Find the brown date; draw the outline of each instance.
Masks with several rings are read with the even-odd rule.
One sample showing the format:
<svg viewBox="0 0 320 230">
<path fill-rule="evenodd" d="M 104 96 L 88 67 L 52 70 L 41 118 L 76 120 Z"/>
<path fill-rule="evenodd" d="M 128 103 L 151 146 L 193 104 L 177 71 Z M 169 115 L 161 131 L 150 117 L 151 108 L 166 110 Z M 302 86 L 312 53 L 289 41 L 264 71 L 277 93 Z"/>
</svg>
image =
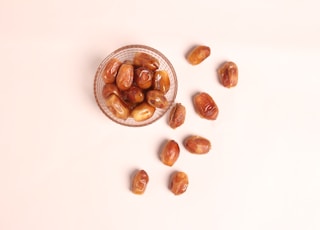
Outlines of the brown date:
<svg viewBox="0 0 320 230">
<path fill-rule="evenodd" d="M 136 86 L 131 86 L 128 90 L 122 91 L 122 97 L 123 99 L 131 104 L 136 104 L 142 102 L 144 99 L 144 94 L 141 88 L 140 88 Z"/>
<path fill-rule="evenodd" d="M 168 106 L 168 102 L 166 97 L 165 97 L 164 93 L 158 90 L 149 90 L 146 94 L 146 99 L 148 103 L 154 107 L 162 109 L 166 108 Z"/>
<path fill-rule="evenodd" d="M 103 69 L 102 77 L 105 83 L 112 83 L 114 82 L 120 66 L 121 66 L 122 62 L 119 60 L 115 58 L 111 58 L 106 65 L 104 71 Z"/>
<path fill-rule="evenodd" d="M 221 84 L 225 87 L 229 88 L 234 87 L 237 85 L 238 81 L 238 69 L 237 65 L 233 62 L 224 62 L 218 69 L 218 76 Z"/>
<path fill-rule="evenodd" d="M 190 64 L 195 65 L 197 65 L 204 61 L 206 58 L 210 56 L 211 50 L 210 52 L 210 47 L 201 45 L 194 47 L 188 54 L 187 56 L 187 60 Z"/>
<path fill-rule="evenodd" d="M 147 185 L 149 181 L 149 177 L 146 171 L 144 170 L 140 170 L 136 172 L 132 180 L 131 189 L 134 194 L 140 195 L 144 193 L 146 189 Z"/>
<path fill-rule="evenodd" d="M 135 70 L 134 82 L 135 80 L 136 85 L 142 89 L 147 89 L 151 87 L 152 86 L 153 72 L 148 69 L 144 67 L 140 67 Z"/>
<path fill-rule="evenodd" d="M 168 166 L 172 166 L 177 160 L 179 156 L 180 152 L 180 150 L 179 146 L 177 142 L 173 140 L 168 140 L 163 147 L 160 154 L 160 159 L 162 162 L 164 164 Z"/>
<path fill-rule="evenodd" d="M 123 63 L 125 64 L 134 65 L 132 60 L 126 59 Z"/>
<path fill-rule="evenodd" d="M 187 174 L 183 172 L 179 171 L 174 173 L 173 173 L 171 177 L 170 186 L 169 185 L 171 192 L 175 195 L 180 195 L 186 192 L 187 188 L 188 188 L 189 182 Z"/>
<path fill-rule="evenodd" d="M 155 71 L 153 79 L 153 88 L 156 90 L 162 91 L 165 95 L 169 90 L 170 86 L 170 79 L 168 74 L 167 71 L 163 70 L 158 70 L 156 71 Z"/>
<path fill-rule="evenodd" d="M 153 115 L 155 111 L 155 107 L 154 107 L 150 105 L 146 102 L 142 102 L 142 103 L 138 105 L 131 111 L 131 115 L 134 119 L 134 120 L 138 122 L 146 120 L 153 116 Z"/>
<path fill-rule="evenodd" d="M 160 64 L 158 60 L 150 55 L 146 53 L 141 52 L 137 52 L 134 57 L 133 59 L 133 63 L 135 66 L 142 67 L 140 66 L 145 67 L 152 71 L 153 71 L 159 68 Z"/>
<path fill-rule="evenodd" d="M 117 87 L 121 90 L 126 90 L 130 88 L 133 82 L 134 72 L 134 70 L 133 65 L 125 63 L 123 63 L 120 67 L 118 71 L 118 73 L 116 77 L 116 83 Z"/>
<path fill-rule="evenodd" d="M 193 103 L 196 111 L 200 117 L 210 120 L 216 120 L 217 117 L 219 113 L 219 110 L 215 102 L 210 95 L 204 92 L 199 92 L 201 93 L 196 94 L 193 99 Z"/>
<path fill-rule="evenodd" d="M 195 135 L 190 136 L 186 137 L 183 143 L 185 147 L 190 153 L 199 154 L 204 154 L 209 152 L 211 148 L 211 142 L 207 139 L 203 137 Z"/>
<path fill-rule="evenodd" d="M 114 94 L 118 96 L 120 96 L 120 92 L 116 85 L 113 83 L 108 83 L 104 85 L 102 93 L 104 98 L 106 98 L 112 94 Z"/>
<path fill-rule="evenodd" d="M 184 106 L 180 103 L 176 103 L 174 107 L 171 110 L 169 116 L 169 120 L 168 122 L 170 127 L 174 129 L 180 126 L 184 123 L 186 114 L 186 111 L 185 106 Z"/>
<path fill-rule="evenodd" d="M 120 119 L 124 119 L 124 120 L 128 118 L 130 114 L 130 111 L 126 104 L 116 95 L 114 94 L 112 94 L 106 98 L 106 105 L 111 112 L 112 112 L 114 116 Z"/>
</svg>

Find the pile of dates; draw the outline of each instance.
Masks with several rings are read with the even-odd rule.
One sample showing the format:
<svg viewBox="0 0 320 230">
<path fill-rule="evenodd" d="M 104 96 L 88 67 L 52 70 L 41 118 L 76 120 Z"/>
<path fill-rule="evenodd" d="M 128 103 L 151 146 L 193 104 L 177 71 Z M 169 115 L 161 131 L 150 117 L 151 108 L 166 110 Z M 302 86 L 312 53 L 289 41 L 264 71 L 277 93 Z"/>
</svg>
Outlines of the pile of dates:
<svg viewBox="0 0 320 230">
<path fill-rule="evenodd" d="M 168 107 L 168 102 L 166 95 L 170 87 L 170 80 L 167 71 L 159 69 L 159 60 L 148 54 L 141 52 L 137 52 L 132 61 L 128 60 L 123 62 L 115 58 L 110 59 L 106 64 L 105 68 L 102 75 L 105 84 L 103 90 L 103 96 L 106 100 L 106 105 L 113 115 L 117 118 L 125 120 L 129 117 L 131 117 L 138 122 L 146 120 L 153 116 L 154 113 L 157 108 L 164 109 Z"/>
</svg>

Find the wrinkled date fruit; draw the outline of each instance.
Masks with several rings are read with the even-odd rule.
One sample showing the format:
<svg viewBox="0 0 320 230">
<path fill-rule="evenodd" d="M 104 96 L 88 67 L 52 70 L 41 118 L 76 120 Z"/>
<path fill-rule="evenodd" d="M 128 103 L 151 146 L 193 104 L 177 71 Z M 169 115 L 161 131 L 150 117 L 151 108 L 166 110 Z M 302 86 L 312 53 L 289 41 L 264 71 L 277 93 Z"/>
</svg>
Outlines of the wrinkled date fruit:
<svg viewBox="0 0 320 230">
<path fill-rule="evenodd" d="M 186 173 L 179 171 L 181 172 L 175 172 L 171 177 L 170 185 L 170 189 L 174 195 L 180 195 L 186 192 L 187 188 L 189 184 L 189 182 L 188 177 Z"/>
<path fill-rule="evenodd" d="M 153 116 L 153 115 L 155 111 L 155 107 L 152 106 L 145 102 L 143 102 L 137 106 L 132 110 L 131 115 L 134 119 L 134 120 L 138 122 L 146 120 Z"/>
<path fill-rule="evenodd" d="M 133 65 L 124 63 L 119 67 L 118 73 L 116 77 L 116 81 L 117 87 L 121 90 L 126 90 L 130 88 L 133 82 L 134 74 L 134 70 Z"/>
<path fill-rule="evenodd" d="M 144 99 L 144 94 L 141 88 L 140 88 L 136 86 L 132 86 L 127 90 L 122 92 L 122 96 L 124 100 L 129 102 L 131 104 L 136 104 L 142 102 Z"/>
<path fill-rule="evenodd" d="M 184 123 L 186 114 L 186 110 L 184 106 L 180 103 L 176 103 L 174 107 L 171 110 L 169 116 L 169 120 L 168 122 L 170 127 L 174 129 L 180 126 Z"/>
<path fill-rule="evenodd" d="M 114 116 L 120 119 L 126 119 L 129 117 L 130 113 L 130 111 L 126 104 L 116 95 L 115 94 L 111 94 L 111 95 L 107 97 L 105 102 L 107 107 L 111 112 Z"/>
<path fill-rule="evenodd" d="M 193 99 L 193 103 L 196 111 L 200 117 L 210 120 L 216 120 L 217 117 L 219 113 L 219 110 L 215 102 L 210 95 L 204 92 L 199 92 L 201 93 L 196 94 Z"/>
<path fill-rule="evenodd" d="M 157 108 L 163 109 L 167 107 L 168 106 L 168 102 L 166 97 L 165 96 L 163 92 L 156 90 L 149 90 L 146 94 L 146 99 L 148 103 L 149 104 Z"/>
<path fill-rule="evenodd" d="M 135 70 L 135 76 L 134 80 L 137 86 L 141 88 L 142 89 L 147 89 L 151 87 L 152 85 L 153 76 L 153 72 L 148 69 L 144 67 L 140 67 Z"/>
<path fill-rule="evenodd" d="M 209 152 L 211 148 L 211 142 L 207 139 L 203 137 L 194 135 L 186 138 L 183 143 L 185 147 L 190 153 L 199 154 L 204 154 Z"/>
<path fill-rule="evenodd" d="M 220 82 L 223 86 L 229 88 L 234 87 L 237 85 L 238 81 L 238 70 L 237 65 L 233 62 L 224 62 L 218 69 L 218 74 Z"/>
<path fill-rule="evenodd" d="M 149 181 L 149 177 L 145 170 L 139 170 L 134 176 L 132 180 L 132 182 L 131 189 L 134 194 L 136 194 L 140 195 L 144 193 L 146 189 L 147 185 Z"/>
<path fill-rule="evenodd" d="M 162 91 L 163 93 L 167 93 L 170 87 L 170 79 L 168 74 L 167 71 L 163 70 L 157 70 L 159 71 L 155 71 L 153 79 L 153 88 L 156 90 Z"/>
<path fill-rule="evenodd" d="M 191 50 L 188 54 L 187 56 L 187 60 L 190 64 L 195 65 L 197 65 L 204 61 L 207 57 L 209 57 L 211 52 L 209 47 L 207 46 L 197 46 Z"/>
<path fill-rule="evenodd" d="M 104 98 L 106 98 L 112 94 L 114 94 L 118 96 L 120 96 L 120 92 L 116 85 L 112 83 L 109 83 L 104 85 L 102 93 Z"/>
<path fill-rule="evenodd" d="M 141 52 L 137 52 L 134 57 L 133 62 L 134 65 L 137 66 L 142 67 L 140 66 L 145 67 L 150 70 L 153 71 L 159 68 L 160 65 L 158 60 L 150 55 L 146 53 Z"/>
<path fill-rule="evenodd" d="M 115 58 L 111 58 L 106 65 L 102 75 L 102 77 L 105 83 L 112 83 L 114 82 L 120 66 L 121 66 L 122 62 L 119 60 Z"/>
<path fill-rule="evenodd" d="M 172 166 L 177 160 L 179 156 L 180 152 L 180 150 L 179 146 L 177 142 L 173 140 L 168 140 L 162 149 L 160 155 L 160 159 L 162 162 L 164 164 L 168 166 Z"/>
</svg>

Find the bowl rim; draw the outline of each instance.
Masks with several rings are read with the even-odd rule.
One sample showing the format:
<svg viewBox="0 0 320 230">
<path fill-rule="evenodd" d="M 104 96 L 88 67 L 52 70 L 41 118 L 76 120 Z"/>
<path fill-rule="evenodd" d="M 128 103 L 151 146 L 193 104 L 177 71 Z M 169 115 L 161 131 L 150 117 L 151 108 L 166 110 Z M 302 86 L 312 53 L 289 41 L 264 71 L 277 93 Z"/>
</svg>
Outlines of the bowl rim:
<svg viewBox="0 0 320 230">
<path fill-rule="evenodd" d="M 114 122 L 121 125 L 129 127 L 141 127 L 146 126 L 152 124 L 163 117 L 170 109 L 174 104 L 177 94 L 178 88 L 178 84 L 176 72 L 172 64 L 166 56 L 158 50 L 152 47 L 146 45 L 136 44 L 132 44 L 130 45 L 126 45 L 119 48 L 113 51 L 104 58 L 100 63 L 96 71 L 94 79 L 94 94 L 95 100 L 98 106 L 105 116 L 107 117 Z M 158 110 L 164 110 L 161 115 L 160 115 L 156 118 L 153 119 L 148 122 L 141 122 L 127 123 L 125 119 L 123 122 L 117 120 L 108 114 L 101 105 L 98 98 L 97 87 L 97 83 L 99 75 L 104 67 L 105 67 L 106 62 L 112 58 L 115 55 L 120 52 L 127 50 L 128 49 L 140 49 L 155 53 L 163 59 L 168 66 L 172 73 L 172 75 L 174 82 L 174 89 L 171 102 L 167 108 L 165 109 L 161 109 L 155 108 Z M 149 118 L 150 119 L 153 117 Z"/>
</svg>

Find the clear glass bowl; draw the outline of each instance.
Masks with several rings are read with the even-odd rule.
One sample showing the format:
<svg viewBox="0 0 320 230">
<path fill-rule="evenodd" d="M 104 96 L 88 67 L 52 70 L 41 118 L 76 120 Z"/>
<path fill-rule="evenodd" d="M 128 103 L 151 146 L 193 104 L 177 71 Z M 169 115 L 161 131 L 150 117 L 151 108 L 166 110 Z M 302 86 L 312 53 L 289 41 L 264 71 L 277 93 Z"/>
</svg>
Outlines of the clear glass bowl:
<svg viewBox="0 0 320 230">
<path fill-rule="evenodd" d="M 161 53 L 157 50 L 153 48 L 143 45 L 129 45 L 120 48 L 116 50 L 107 56 L 101 63 L 98 68 L 95 76 L 94 85 L 94 93 L 96 101 L 99 107 L 104 114 L 113 121 L 119 124 L 127 126 L 136 127 L 148 125 L 156 121 L 165 115 L 167 111 L 171 108 L 174 102 L 176 97 L 178 84 L 176 74 L 174 69 L 172 65 L 168 59 Z M 132 62 L 134 55 L 138 52 L 143 52 L 148 54 L 156 58 L 160 62 L 159 70 L 164 70 L 168 73 L 170 81 L 170 87 L 168 91 L 165 95 L 168 101 L 168 105 L 165 109 L 161 109 L 157 108 L 154 113 L 153 116 L 146 120 L 138 122 L 131 117 L 125 119 L 120 119 L 114 116 L 112 112 L 108 108 L 106 105 L 105 100 L 102 93 L 105 83 L 101 75 L 102 75 L 104 69 L 109 60 L 113 58 L 116 58 L 123 62 L 128 60 Z"/>
</svg>

